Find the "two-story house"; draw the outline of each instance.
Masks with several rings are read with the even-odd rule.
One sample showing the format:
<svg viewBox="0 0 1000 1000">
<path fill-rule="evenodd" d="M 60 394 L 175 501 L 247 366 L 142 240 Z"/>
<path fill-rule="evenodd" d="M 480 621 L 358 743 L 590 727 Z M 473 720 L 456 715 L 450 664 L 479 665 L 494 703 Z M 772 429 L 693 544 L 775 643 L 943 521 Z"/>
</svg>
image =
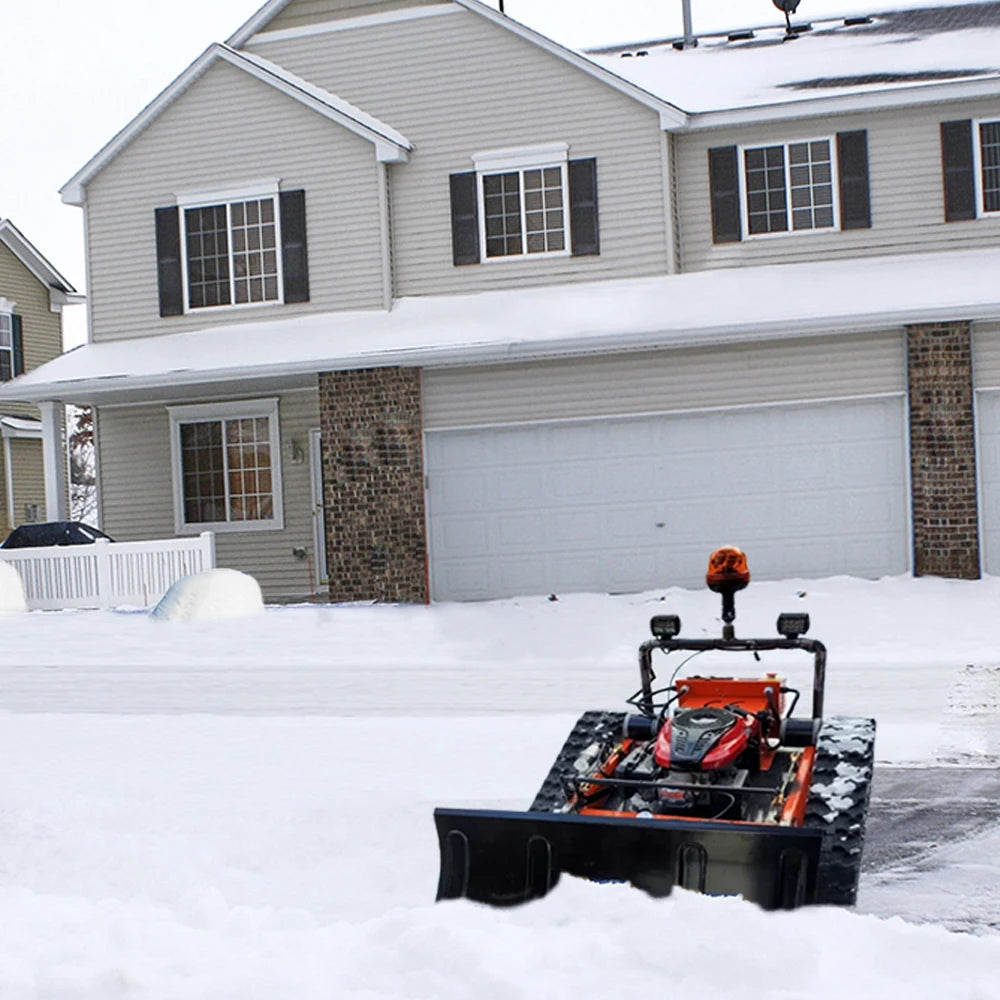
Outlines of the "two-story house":
<svg viewBox="0 0 1000 1000">
<path fill-rule="evenodd" d="M 784 23 L 715 36 L 584 53 L 567 49 L 475 0 L 270 0 L 224 43 L 214 44 L 68 182 L 62 198 L 85 210 L 92 341 L 5 390 L 25 400 L 95 406 L 103 527 L 119 540 L 216 530 L 219 562 L 254 573 L 268 597 L 307 595 L 321 577 L 335 600 L 466 599 L 575 590 L 627 591 L 701 581 L 705 554 L 723 541 L 743 545 L 758 576 L 1000 572 L 1000 2 L 801 24 L 789 38 Z"/>
<path fill-rule="evenodd" d="M 83 299 L 9 219 L 0 219 L 0 386 L 58 356 L 63 348 L 61 319 L 63 306 Z M 0 405 L 0 541 L 19 524 L 44 520 L 47 502 L 42 424 L 38 406 L 4 399 Z M 52 406 L 53 430 L 60 426 L 61 417 Z M 51 438 L 55 452 L 59 438 L 55 432 Z"/>
</svg>

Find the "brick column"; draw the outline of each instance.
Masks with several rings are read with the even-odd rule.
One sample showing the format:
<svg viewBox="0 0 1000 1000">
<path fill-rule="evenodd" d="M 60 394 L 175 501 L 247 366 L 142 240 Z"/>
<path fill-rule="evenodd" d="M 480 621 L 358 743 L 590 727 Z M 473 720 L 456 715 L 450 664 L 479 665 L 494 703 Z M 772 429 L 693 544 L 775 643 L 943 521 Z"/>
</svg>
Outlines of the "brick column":
<svg viewBox="0 0 1000 1000">
<path fill-rule="evenodd" d="M 420 373 L 417 369 L 381 368 L 320 373 L 319 384 L 327 538 L 327 555 L 331 600 L 423 603 L 428 601 L 423 474 Z"/>
<path fill-rule="evenodd" d="M 971 325 L 967 321 L 907 326 L 907 346 L 914 564 L 914 575 L 935 575 L 976 580 L 980 575 L 971 342 Z"/>
</svg>

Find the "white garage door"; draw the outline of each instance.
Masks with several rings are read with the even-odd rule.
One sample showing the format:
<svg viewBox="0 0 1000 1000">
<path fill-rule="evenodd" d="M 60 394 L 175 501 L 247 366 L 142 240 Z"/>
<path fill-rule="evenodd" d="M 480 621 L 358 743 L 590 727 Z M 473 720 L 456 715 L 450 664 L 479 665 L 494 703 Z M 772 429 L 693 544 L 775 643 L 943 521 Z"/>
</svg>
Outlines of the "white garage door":
<svg viewBox="0 0 1000 1000">
<path fill-rule="evenodd" d="M 1000 391 L 977 393 L 977 423 L 981 521 L 981 529 L 983 548 L 983 570 L 989 574 L 1000 574 Z"/>
<path fill-rule="evenodd" d="M 614 419 L 426 432 L 432 590 L 436 599 L 471 599 L 555 592 L 624 592 L 678 585 L 703 585 L 707 556 L 714 547 L 731 542 L 746 549 L 756 579 L 848 573 L 869 577 L 904 572 L 908 566 L 902 398 L 881 399 L 624 419 Z"/>
</svg>

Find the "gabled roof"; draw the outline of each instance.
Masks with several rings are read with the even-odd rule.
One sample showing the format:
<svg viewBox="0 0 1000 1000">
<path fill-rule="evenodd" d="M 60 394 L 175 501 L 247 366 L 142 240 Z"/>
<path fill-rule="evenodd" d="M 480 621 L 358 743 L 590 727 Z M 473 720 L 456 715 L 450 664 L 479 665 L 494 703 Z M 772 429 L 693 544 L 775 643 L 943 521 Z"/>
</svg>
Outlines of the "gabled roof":
<svg viewBox="0 0 1000 1000">
<path fill-rule="evenodd" d="M 979 249 L 714 270 L 455 295 L 405 297 L 387 311 L 328 312 L 263 321 L 247 321 L 165 335 L 88 343 L 0 387 L 0 400 L 59 400 L 84 404 L 148 400 L 154 391 L 164 398 L 315 386 L 317 371 L 393 366 L 428 367 L 500 363 L 657 349 L 902 329 L 905 324 L 1000 318 L 1000 249 Z"/>
<path fill-rule="evenodd" d="M 50 306 L 53 311 L 58 311 L 62 305 L 83 302 L 84 298 L 27 239 L 9 219 L 0 219 L 0 239 L 8 248 L 34 276 L 37 280 L 50 290 Z"/>
<path fill-rule="evenodd" d="M 793 36 L 789 37 L 784 21 L 699 36 L 696 47 L 681 48 L 679 39 L 662 39 L 586 51 L 589 59 L 693 114 L 689 127 L 707 127 L 795 115 L 843 111 L 1000 94 L 1000 1 L 979 3 L 954 3 L 940 7 L 890 11 L 855 17 L 825 18 L 808 23 L 804 4 L 792 22 Z"/>
<path fill-rule="evenodd" d="M 335 95 L 311 84 L 261 56 L 237 51 L 227 45 L 214 43 L 127 125 L 60 189 L 63 202 L 81 206 L 85 199 L 84 186 L 214 64 L 223 61 L 245 72 L 374 144 L 377 159 L 383 162 L 404 162 L 413 147 L 402 133 Z"/>
<path fill-rule="evenodd" d="M 664 128 L 682 125 L 686 117 L 670 100 L 654 94 L 600 65 L 585 55 L 564 46 L 550 38 L 477 0 L 450 0 L 458 6 L 473 12 L 508 30 L 657 112 Z M 292 0 L 269 0 L 227 39 L 227 44 L 239 49 L 255 34 L 263 30 Z"/>
</svg>

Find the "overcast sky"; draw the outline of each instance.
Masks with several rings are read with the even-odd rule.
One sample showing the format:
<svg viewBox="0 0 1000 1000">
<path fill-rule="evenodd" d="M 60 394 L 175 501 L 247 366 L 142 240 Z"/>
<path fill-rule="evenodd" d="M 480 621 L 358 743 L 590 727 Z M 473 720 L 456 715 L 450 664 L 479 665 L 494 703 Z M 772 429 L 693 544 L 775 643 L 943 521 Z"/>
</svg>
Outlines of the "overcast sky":
<svg viewBox="0 0 1000 1000">
<path fill-rule="evenodd" d="M 224 40 L 260 6 L 253 0 L 38 0 L 31 3 L 4 3 L 0 21 L 5 56 L 0 62 L 0 147 L 0 217 L 9 218 L 78 290 L 86 291 L 81 209 L 62 204 L 57 190 L 213 41 Z M 681 31 L 681 0 L 504 0 L 507 14 L 566 44 L 582 46 L 676 35 Z M 770 0 L 692 0 L 695 31 L 775 22 L 782 17 Z M 948 0 L 802 0 L 796 16 L 802 19 L 899 7 L 938 5 Z M 84 308 L 67 310 L 68 339 L 74 344 L 83 338 Z"/>
</svg>

